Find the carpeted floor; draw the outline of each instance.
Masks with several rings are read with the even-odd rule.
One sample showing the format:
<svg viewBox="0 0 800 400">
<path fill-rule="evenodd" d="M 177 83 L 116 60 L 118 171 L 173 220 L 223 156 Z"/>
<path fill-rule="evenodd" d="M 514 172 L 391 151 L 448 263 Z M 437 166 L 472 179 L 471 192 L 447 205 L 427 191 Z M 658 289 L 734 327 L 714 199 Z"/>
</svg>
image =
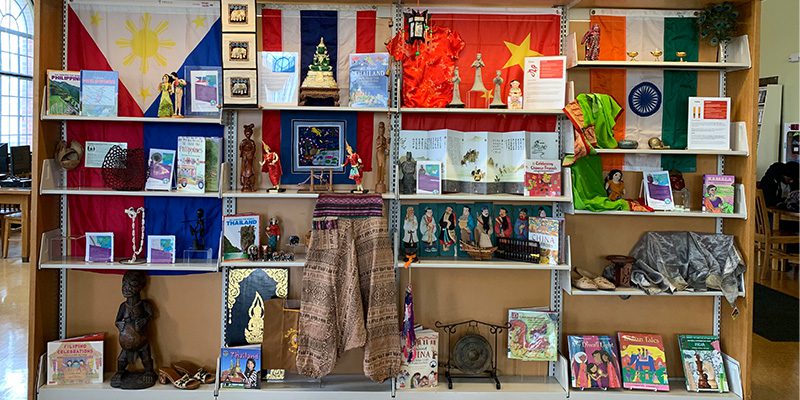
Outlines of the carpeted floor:
<svg viewBox="0 0 800 400">
<path fill-rule="evenodd" d="M 800 309 L 798 299 L 757 283 L 754 283 L 754 309 L 753 322 L 754 332 L 770 341 L 777 342 L 797 342 L 800 338 L 800 317 L 799 319 Z"/>
</svg>

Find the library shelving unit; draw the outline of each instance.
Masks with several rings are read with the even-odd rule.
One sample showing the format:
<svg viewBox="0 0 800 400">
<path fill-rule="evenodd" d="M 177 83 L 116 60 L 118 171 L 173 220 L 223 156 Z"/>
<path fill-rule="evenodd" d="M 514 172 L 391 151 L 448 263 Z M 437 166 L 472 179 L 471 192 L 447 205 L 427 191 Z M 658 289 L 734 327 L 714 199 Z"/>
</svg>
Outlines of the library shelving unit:
<svg viewBox="0 0 800 400">
<path fill-rule="evenodd" d="M 623 289 L 610 293 L 583 293 L 570 287 L 570 269 L 575 266 L 598 272 L 608 254 L 626 254 L 643 232 L 654 230 L 691 230 L 733 234 L 747 266 L 752 266 L 752 211 L 755 188 L 755 104 L 758 75 L 760 1 L 733 0 L 740 13 L 739 34 L 751 38 L 723 47 L 718 58 L 714 48 L 706 46 L 700 62 L 576 62 L 568 76 L 582 92 L 587 89 L 588 71 L 599 67 L 698 70 L 698 95 L 732 97 L 733 147 L 720 151 L 664 150 L 603 150 L 599 153 L 659 155 L 666 154 L 697 155 L 698 172 L 733 174 L 737 177 L 737 212 L 725 216 L 691 213 L 587 213 L 574 210 L 568 169 L 563 194 L 555 198 L 496 195 L 400 195 L 397 190 L 397 171 L 389 167 L 389 192 L 383 195 L 396 252 L 398 248 L 402 205 L 429 202 L 485 201 L 501 204 L 548 204 L 556 216 L 566 218 L 567 261 L 556 266 L 503 261 L 479 262 L 457 259 L 425 259 L 410 266 L 410 273 L 397 263 L 398 296 L 413 282 L 417 322 L 431 328 L 437 320 L 452 322 L 469 319 L 501 322 L 510 307 L 545 305 L 560 313 L 560 350 L 566 355 L 565 334 L 615 334 L 618 330 L 662 332 L 666 340 L 670 375 L 681 376 L 674 339 L 677 333 L 720 333 L 732 392 L 724 395 L 686 392 L 682 380 L 672 381 L 670 393 L 634 391 L 576 391 L 569 388 L 569 365 L 563 355 L 551 363 L 519 363 L 499 357 L 502 391 L 487 382 L 456 382 L 453 391 L 443 384 L 433 391 L 394 391 L 392 382 L 372 383 L 361 375 L 360 350 L 346 354 L 333 374 L 318 381 L 289 375 L 281 382 L 267 382 L 260 391 L 231 391 L 208 385 L 197 391 L 183 391 L 160 385 L 141 391 L 114 390 L 107 385 L 46 386 L 41 358 L 48 341 L 94 331 L 112 333 L 106 348 L 106 365 L 116 357 L 114 315 L 120 300 L 119 275 L 93 274 L 85 269 L 123 269 L 121 264 L 91 266 L 70 256 L 52 240 L 68 230 L 66 215 L 69 195 L 125 195 L 97 189 L 67 188 L 54 162 L 55 144 L 64 134 L 64 124 L 84 118 L 58 118 L 40 114 L 34 126 L 32 195 L 31 276 L 29 371 L 29 397 L 51 400 L 72 399 L 296 399 L 466 398 L 485 399 L 749 399 L 752 328 L 752 267 L 744 273 L 736 318 L 718 291 L 649 296 Z M 248 262 L 216 260 L 208 264 L 175 264 L 173 268 L 205 274 L 151 275 L 145 297 L 153 301 L 160 314 L 152 339 L 158 365 L 185 358 L 209 366 L 216 365 L 220 346 L 226 342 L 225 325 L 229 275 L 240 268 L 289 268 L 289 298 L 299 298 L 304 258 L 301 250 L 292 262 Z M 224 109 L 220 119 L 178 120 L 134 119 L 129 122 L 189 122 L 224 125 L 225 162 L 221 192 L 202 194 L 222 201 L 223 214 L 252 211 L 281 218 L 284 236 L 306 233 L 317 194 L 290 188 L 284 193 L 259 192 L 243 193 L 237 186 L 239 169 L 237 151 L 242 125 L 255 122 L 259 138 L 263 111 L 361 112 L 384 118 L 391 138 L 390 167 L 398 161 L 398 138 L 404 114 L 437 116 L 445 113 L 480 114 L 484 118 L 503 118 L 513 114 L 555 116 L 560 137 L 571 137 L 572 130 L 560 110 L 423 109 L 402 107 L 395 89 L 390 107 L 370 109 L 342 107 L 268 107 L 257 109 Z M 522 2 L 506 0 L 429 0 L 422 7 L 445 6 L 471 12 L 523 12 L 531 7 L 554 8 L 560 16 L 561 54 L 575 46 L 573 33 L 582 34 L 588 27 L 588 10 L 597 7 L 629 9 L 699 9 L 710 3 L 706 0 L 534 0 Z M 34 87 L 44 87 L 47 69 L 64 68 L 68 0 L 35 3 Z M 395 0 L 351 0 L 340 7 L 379 9 L 379 25 L 401 27 L 403 7 L 418 7 L 415 2 Z M 313 8 L 324 2 L 276 2 L 276 7 Z M 136 196 L 189 196 L 178 192 L 132 192 Z M 390 75 L 391 87 L 399 87 L 399 65 L 394 64 Z M 44 92 L 34 96 L 34 110 L 43 109 Z M 144 264 L 136 267 L 158 271 L 161 266 Z M 687 183 L 697 188 L 697 177 L 687 177 Z M 372 188 L 372 177 L 367 173 L 365 186 Z"/>
</svg>

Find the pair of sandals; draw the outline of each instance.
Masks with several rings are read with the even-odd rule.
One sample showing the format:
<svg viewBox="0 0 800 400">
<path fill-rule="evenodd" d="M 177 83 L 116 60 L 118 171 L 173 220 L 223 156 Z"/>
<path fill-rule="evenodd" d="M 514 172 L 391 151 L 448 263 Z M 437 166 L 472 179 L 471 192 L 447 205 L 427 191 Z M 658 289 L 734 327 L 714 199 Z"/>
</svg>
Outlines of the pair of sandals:
<svg viewBox="0 0 800 400">
<path fill-rule="evenodd" d="M 196 389 L 202 384 L 211 384 L 215 382 L 215 373 L 207 371 L 202 367 L 188 361 L 182 361 L 173 363 L 171 367 L 160 367 L 158 373 L 159 379 L 159 383 L 164 384 L 172 383 L 176 388 L 184 390 L 192 390 Z"/>
<path fill-rule="evenodd" d="M 572 285 L 577 289 L 594 291 L 595 290 L 607 290 L 612 291 L 616 289 L 616 286 L 610 281 L 604 277 L 596 275 L 580 268 L 575 268 L 572 273 Z"/>
</svg>

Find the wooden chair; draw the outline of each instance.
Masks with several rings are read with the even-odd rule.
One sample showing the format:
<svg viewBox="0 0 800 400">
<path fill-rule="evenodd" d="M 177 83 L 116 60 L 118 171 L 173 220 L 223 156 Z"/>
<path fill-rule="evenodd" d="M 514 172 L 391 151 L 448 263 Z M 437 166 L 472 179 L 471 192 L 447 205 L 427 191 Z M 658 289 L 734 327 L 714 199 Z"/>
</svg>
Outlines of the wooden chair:
<svg viewBox="0 0 800 400">
<path fill-rule="evenodd" d="M 756 222 L 755 243 L 755 255 L 758 265 L 761 270 L 760 275 L 760 279 L 765 279 L 769 270 L 772 266 L 773 261 L 781 261 L 796 260 L 799 255 L 787 253 L 784 249 L 783 245 L 799 242 L 797 235 L 791 234 L 785 234 L 777 230 L 772 229 L 769 217 L 769 212 L 766 206 L 762 189 L 758 189 L 756 195 L 756 212 L 755 218 Z"/>
<path fill-rule="evenodd" d="M 2 226 L 3 234 L 2 241 L 3 239 L 3 258 L 7 258 L 9 250 L 9 237 L 11 229 L 11 225 L 14 224 L 22 225 L 22 212 L 17 212 L 15 213 L 7 214 L 3 216 L 3 222 Z"/>
</svg>

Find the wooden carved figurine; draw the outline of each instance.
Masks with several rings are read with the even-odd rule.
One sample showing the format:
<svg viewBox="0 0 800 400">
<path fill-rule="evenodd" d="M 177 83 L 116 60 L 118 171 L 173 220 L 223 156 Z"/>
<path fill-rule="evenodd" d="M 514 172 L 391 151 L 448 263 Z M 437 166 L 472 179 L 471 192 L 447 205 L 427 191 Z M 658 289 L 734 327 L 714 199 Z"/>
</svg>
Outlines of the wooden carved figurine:
<svg viewBox="0 0 800 400">
<path fill-rule="evenodd" d="M 282 174 L 282 167 L 280 161 L 279 155 L 274 151 L 262 140 L 262 159 L 260 163 L 261 168 L 261 172 L 267 174 L 272 185 L 273 186 L 265 190 L 268 192 L 285 192 L 285 189 L 279 187 Z"/>
<path fill-rule="evenodd" d="M 117 370 L 109 382 L 112 387 L 124 389 L 144 389 L 154 385 L 157 377 L 154 368 L 154 364 L 150 346 L 147 337 L 147 328 L 153 314 L 151 304 L 147 300 L 140 298 L 140 293 L 146 285 L 146 274 L 141 271 L 132 270 L 125 273 L 122 280 L 122 293 L 126 300 L 120 305 L 115 324 L 119 331 L 119 339 L 121 350 L 117 360 Z M 144 372 L 129 372 L 128 367 L 134 364 L 137 358 L 141 360 Z"/>
<path fill-rule="evenodd" d="M 384 193 L 387 191 L 386 180 L 386 158 L 389 154 L 389 146 L 390 140 L 385 135 L 385 123 L 381 120 L 378 127 L 378 134 L 376 146 L 377 154 L 376 160 L 377 172 L 377 181 L 375 187 L 375 192 L 380 193 Z"/>
<path fill-rule="evenodd" d="M 239 148 L 239 156 L 242 160 L 240 175 L 240 184 L 242 192 L 255 192 L 255 185 L 254 160 L 256 148 L 255 143 L 251 138 L 253 134 L 254 124 L 249 124 L 243 126 L 245 138 L 241 142 Z"/>
<path fill-rule="evenodd" d="M 349 179 L 355 181 L 357 189 L 351 190 L 351 193 L 367 193 L 368 191 L 364 189 L 362 184 L 363 180 L 363 170 L 364 168 L 362 160 L 358 154 L 354 152 L 351 146 L 347 142 L 346 145 L 347 156 L 345 162 L 342 166 L 350 165 Z"/>
<path fill-rule="evenodd" d="M 179 78 L 176 72 L 172 72 L 170 75 L 172 81 L 173 89 L 175 97 L 174 109 L 174 113 L 173 117 L 179 118 L 183 118 L 182 109 L 184 89 L 187 85 L 187 82 L 183 79 Z"/>
</svg>

